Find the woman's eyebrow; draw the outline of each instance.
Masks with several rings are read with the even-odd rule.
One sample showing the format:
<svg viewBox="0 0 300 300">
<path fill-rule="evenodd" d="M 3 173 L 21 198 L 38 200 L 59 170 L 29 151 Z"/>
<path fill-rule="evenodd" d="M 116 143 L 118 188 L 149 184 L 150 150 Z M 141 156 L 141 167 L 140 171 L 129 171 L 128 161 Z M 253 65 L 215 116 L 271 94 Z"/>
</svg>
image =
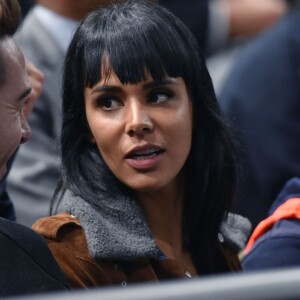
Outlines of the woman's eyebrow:
<svg viewBox="0 0 300 300">
<path fill-rule="evenodd" d="M 22 93 L 18 98 L 19 101 L 22 101 L 31 93 L 32 89 L 30 86 L 29 88 L 28 88 L 23 92 Z"/>
<path fill-rule="evenodd" d="M 170 79 L 156 80 L 155 80 L 151 82 L 147 83 L 143 85 L 143 89 L 145 90 L 157 87 L 164 85 L 175 84 L 177 84 L 175 77 L 174 79 L 172 78 L 168 78 Z"/>
<path fill-rule="evenodd" d="M 103 85 L 104 86 L 99 86 L 93 89 L 91 93 L 91 94 L 105 92 L 120 92 L 123 90 L 119 87 L 115 86 Z"/>
</svg>

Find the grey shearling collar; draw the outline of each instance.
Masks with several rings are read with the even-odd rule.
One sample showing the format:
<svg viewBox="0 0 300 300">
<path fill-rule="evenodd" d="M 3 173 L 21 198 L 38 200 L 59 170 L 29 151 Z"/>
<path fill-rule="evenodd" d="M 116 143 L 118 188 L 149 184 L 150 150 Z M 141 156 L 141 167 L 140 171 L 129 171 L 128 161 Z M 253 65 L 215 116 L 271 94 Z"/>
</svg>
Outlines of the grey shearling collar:
<svg viewBox="0 0 300 300">
<path fill-rule="evenodd" d="M 159 258 L 160 252 L 156 246 L 152 235 L 140 206 L 132 199 L 124 196 L 120 196 L 113 198 L 99 199 L 97 208 L 76 195 L 75 197 L 70 191 L 66 191 L 61 202 L 61 208 L 69 213 L 79 219 L 86 235 L 87 243 L 90 255 L 94 258 L 103 259 L 114 259 L 129 260 L 142 257 L 155 258 Z"/>
<path fill-rule="evenodd" d="M 87 202 L 80 197 L 73 195 L 70 191 L 66 191 L 63 196 L 60 208 L 64 210 L 78 218 L 85 232 L 90 255 L 94 258 L 111 260 L 116 259 L 126 261 L 142 257 L 155 258 L 159 259 L 161 252 L 157 247 L 144 215 L 140 207 L 135 200 L 125 196 L 108 197 L 103 199 L 99 199 L 97 207 Z M 221 226 L 219 235 L 219 239 L 234 251 L 239 252 L 244 248 L 251 229 L 251 224 L 248 219 L 236 214 L 228 213 Z"/>
</svg>

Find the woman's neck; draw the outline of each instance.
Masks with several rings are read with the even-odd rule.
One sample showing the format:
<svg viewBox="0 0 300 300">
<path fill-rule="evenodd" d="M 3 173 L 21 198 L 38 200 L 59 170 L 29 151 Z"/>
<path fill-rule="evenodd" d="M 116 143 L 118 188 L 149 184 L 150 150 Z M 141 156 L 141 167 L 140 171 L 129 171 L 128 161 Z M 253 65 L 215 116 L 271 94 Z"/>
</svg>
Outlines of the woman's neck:
<svg viewBox="0 0 300 300">
<path fill-rule="evenodd" d="M 159 248 L 168 256 L 177 256 L 182 250 L 182 205 L 184 194 L 183 187 L 174 183 L 174 184 L 161 190 L 149 193 L 145 192 L 141 192 L 137 194 L 137 198 L 146 216 L 149 226 Z M 172 248 L 174 253 L 165 253 L 170 251 L 168 250 Z"/>
<path fill-rule="evenodd" d="M 182 209 L 184 198 L 183 180 L 180 179 L 173 182 L 171 185 L 153 193 L 138 193 L 137 198 L 146 216 L 151 231 L 157 245 L 160 249 L 168 258 L 175 259 L 179 264 L 184 272 L 189 271 L 192 275 L 196 275 L 197 273 L 193 263 L 189 252 L 183 248 L 182 241 Z"/>
<path fill-rule="evenodd" d="M 183 183 L 181 185 L 174 183 L 173 187 L 165 188 L 154 193 L 138 193 L 137 198 L 146 216 L 151 231 L 154 237 L 156 244 L 160 249 L 168 258 L 175 259 L 179 264 L 184 272 L 188 271 L 191 275 L 196 275 L 197 272 L 194 266 L 189 252 L 184 249 L 182 243 L 182 206 L 184 198 L 184 194 Z"/>
</svg>

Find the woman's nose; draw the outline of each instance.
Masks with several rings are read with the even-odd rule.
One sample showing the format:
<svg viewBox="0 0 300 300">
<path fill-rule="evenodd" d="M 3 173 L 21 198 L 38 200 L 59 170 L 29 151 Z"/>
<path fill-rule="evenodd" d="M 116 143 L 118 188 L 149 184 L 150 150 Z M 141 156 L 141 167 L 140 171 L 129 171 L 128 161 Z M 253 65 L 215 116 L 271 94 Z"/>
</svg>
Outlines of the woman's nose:
<svg viewBox="0 0 300 300">
<path fill-rule="evenodd" d="M 132 104 L 129 109 L 127 122 L 126 127 L 126 132 L 129 136 L 140 135 L 144 135 L 153 130 L 153 124 L 151 119 L 149 115 L 146 110 L 138 104 Z"/>
<path fill-rule="evenodd" d="M 20 143 L 22 144 L 28 141 L 31 137 L 31 129 L 24 114 L 25 113 L 22 113 L 21 120 L 21 139 Z"/>
</svg>

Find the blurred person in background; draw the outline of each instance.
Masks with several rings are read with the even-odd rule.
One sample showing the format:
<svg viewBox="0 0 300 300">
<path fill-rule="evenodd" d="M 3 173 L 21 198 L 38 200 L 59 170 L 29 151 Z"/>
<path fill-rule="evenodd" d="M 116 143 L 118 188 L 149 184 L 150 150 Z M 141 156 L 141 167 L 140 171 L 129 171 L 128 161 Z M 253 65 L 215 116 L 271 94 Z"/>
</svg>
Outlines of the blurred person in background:
<svg viewBox="0 0 300 300">
<path fill-rule="evenodd" d="M 287 4 L 286 0 L 263 0 L 259 1 L 247 0 L 206 0 L 202 1 L 192 0 L 187 3 L 179 0 L 160 0 L 159 3 L 169 9 L 186 24 L 193 33 L 204 51 L 207 55 L 211 55 L 217 52 L 221 49 L 231 44 L 232 40 L 242 37 L 247 38 L 255 36 L 274 24 L 287 10 Z"/>
<path fill-rule="evenodd" d="M 255 227 L 262 220 L 267 217 L 267 213 L 272 203 L 287 180 L 300 174 L 300 144 L 299 140 L 300 130 L 300 82 L 299 73 L 300 67 L 299 8 L 294 1 L 295 9 L 272 28 L 251 42 L 245 49 L 237 61 L 220 94 L 220 103 L 236 132 L 236 136 L 240 143 L 239 155 L 241 168 L 237 200 L 236 211 L 249 218 Z"/>
<path fill-rule="evenodd" d="M 210 74 L 211 74 L 217 96 L 219 96 L 224 85 L 235 62 L 247 44 L 253 39 L 275 24 L 289 11 L 291 4 L 285 0 L 264 0 L 260 1 L 246 0 L 209 0 L 210 7 L 209 30 L 209 37 L 207 43 L 206 53 L 208 58 L 207 63 Z"/>
</svg>

